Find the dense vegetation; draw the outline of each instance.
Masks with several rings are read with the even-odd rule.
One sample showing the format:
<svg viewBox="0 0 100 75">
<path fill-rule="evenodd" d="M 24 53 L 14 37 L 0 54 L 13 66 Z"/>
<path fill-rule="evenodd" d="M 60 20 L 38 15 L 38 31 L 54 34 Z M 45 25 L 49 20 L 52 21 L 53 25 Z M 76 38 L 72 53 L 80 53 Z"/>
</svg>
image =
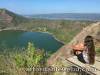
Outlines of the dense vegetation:
<svg viewBox="0 0 100 75">
<path fill-rule="evenodd" d="M 0 75 L 2 74 L 3 75 L 7 75 L 5 74 L 10 75 L 19 75 L 20 74 L 21 75 L 21 72 L 23 74 L 24 73 L 26 75 L 31 75 L 31 72 L 33 74 L 38 72 L 36 72 L 32 71 L 33 67 L 41 67 L 46 66 L 46 60 L 48 56 L 45 52 L 44 50 L 36 49 L 33 44 L 29 42 L 27 48 L 23 50 L 23 52 L 16 51 L 15 53 L 15 51 L 9 52 L 7 50 L 6 54 L 4 51 L 1 55 L 0 53 Z M 16 73 L 17 70 L 18 73 Z M 20 51 L 22 51 L 21 49 Z"/>
</svg>

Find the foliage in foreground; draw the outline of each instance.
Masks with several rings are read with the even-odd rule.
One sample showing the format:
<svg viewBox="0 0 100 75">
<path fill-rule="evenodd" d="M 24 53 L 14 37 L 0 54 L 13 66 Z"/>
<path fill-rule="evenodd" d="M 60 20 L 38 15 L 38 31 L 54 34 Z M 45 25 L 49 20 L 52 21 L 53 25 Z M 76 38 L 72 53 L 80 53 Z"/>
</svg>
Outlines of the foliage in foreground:
<svg viewBox="0 0 100 75">
<path fill-rule="evenodd" d="M 35 45 L 29 42 L 27 48 L 22 50 L 21 48 L 22 51 L 19 51 L 15 49 L 14 48 L 12 52 L 12 49 L 11 51 L 8 49 L 9 52 L 8 53 L 6 49 L 6 52 L 1 53 L 0 56 L 0 75 L 2 74 L 5 75 L 33 75 L 37 74 L 38 75 L 42 73 L 35 72 L 29 69 L 32 69 L 34 67 L 43 67 L 47 66 L 46 63 L 47 57 L 47 53 L 46 55 L 44 50 L 37 49 L 33 46 Z"/>
<path fill-rule="evenodd" d="M 42 50 L 36 50 L 36 49 L 33 44 L 29 42 L 28 45 L 27 50 L 26 48 L 25 52 L 22 53 L 24 54 L 16 54 L 15 57 L 16 65 L 20 67 L 28 67 L 26 68 L 31 67 L 38 65 L 40 65 L 41 61 L 44 61 L 45 57 L 44 56 L 44 51 Z"/>
</svg>

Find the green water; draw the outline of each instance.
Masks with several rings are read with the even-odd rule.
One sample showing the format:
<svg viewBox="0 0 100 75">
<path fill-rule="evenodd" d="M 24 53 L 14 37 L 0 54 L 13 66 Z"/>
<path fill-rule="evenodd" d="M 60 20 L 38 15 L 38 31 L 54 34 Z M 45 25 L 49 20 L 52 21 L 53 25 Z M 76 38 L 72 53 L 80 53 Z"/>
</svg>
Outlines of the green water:
<svg viewBox="0 0 100 75">
<path fill-rule="evenodd" d="M 36 48 L 44 49 L 44 50 L 53 52 L 57 50 L 62 46 L 63 46 L 63 44 L 59 42 L 53 37 L 51 37 L 53 36 L 47 33 L 35 32 L 31 32 L 19 31 L 15 30 L 17 31 L 11 30 L 4 30 L 6 31 L 1 31 L 0 34 L 0 49 L 4 48 L 2 47 L 11 48 L 26 48 L 29 41 L 30 42 L 34 43 L 34 44 Z"/>
</svg>

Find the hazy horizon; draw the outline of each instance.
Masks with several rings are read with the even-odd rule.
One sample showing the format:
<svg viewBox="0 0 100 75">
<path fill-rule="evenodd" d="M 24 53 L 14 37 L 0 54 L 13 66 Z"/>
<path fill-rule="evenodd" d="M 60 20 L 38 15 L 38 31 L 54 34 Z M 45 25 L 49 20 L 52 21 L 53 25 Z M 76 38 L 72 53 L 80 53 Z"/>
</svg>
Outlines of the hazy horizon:
<svg viewBox="0 0 100 75">
<path fill-rule="evenodd" d="M 68 12 L 64 13 L 44 13 L 40 14 L 42 13 L 38 14 L 20 14 L 23 15 L 46 15 L 59 14 L 100 14 L 100 13 L 75 13 L 77 12 L 73 13 L 75 12 L 71 13 L 66 13 Z"/>
<path fill-rule="evenodd" d="M 31 1 L 25 0 L 27 1 L 23 0 L 1 0 L 0 3 L 0 8 L 4 8 L 14 12 L 15 13 L 22 14 L 22 15 L 41 14 L 46 14 L 59 13 L 57 14 L 62 13 L 100 13 L 99 6 L 100 8 L 100 0 L 82 0 L 84 1 L 80 0 L 29 0 Z"/>
</svg>

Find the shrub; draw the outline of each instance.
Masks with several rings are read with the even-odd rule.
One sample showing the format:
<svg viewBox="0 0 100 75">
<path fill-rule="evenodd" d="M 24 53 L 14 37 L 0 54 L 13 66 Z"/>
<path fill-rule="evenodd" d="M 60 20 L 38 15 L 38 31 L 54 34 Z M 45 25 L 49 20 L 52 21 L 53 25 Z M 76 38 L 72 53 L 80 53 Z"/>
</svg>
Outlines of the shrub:
<svg viewBox="0 0 100 75">
<path fill-rule="evenodd" d="M 40 60 L 41 62 L 44 58 L 44 52 L 41 50 L 36 50 L 36 49 L 33 44 L 29 42 L 28 45 L 28 46 L 24 53 L 22 54 L 16 54 L 15 57 L 16 65 L 20 67 L 28 67 L 26 68 L 30 67 L 28 68 L 39 65 L 40 64 Z"/>
</svg>

